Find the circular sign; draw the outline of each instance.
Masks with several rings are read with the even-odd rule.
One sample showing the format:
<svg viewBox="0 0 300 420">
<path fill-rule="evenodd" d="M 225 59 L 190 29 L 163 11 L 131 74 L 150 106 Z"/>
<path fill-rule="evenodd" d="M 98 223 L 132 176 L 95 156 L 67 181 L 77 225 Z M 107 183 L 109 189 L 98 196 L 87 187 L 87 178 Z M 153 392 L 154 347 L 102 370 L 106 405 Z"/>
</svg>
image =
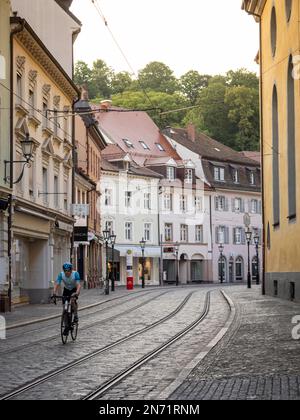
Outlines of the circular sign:
<svg viewBox="0 0 300 420">
<path fill-rule="evenodd" d="M 244 216 L 244 224 L 246 227 L 250 227 L 251 223 L 251 219 L 249 214 L 247 212 Z"/>
</svg>

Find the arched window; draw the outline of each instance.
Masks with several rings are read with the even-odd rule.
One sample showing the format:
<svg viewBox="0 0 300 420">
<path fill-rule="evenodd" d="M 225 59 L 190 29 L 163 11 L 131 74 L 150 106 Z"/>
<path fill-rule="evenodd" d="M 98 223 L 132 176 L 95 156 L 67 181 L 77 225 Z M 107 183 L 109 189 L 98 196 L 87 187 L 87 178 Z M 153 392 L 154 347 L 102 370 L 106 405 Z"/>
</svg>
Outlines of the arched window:
<svg viewBox="0 0 300 420">
<path fill-rule="evenodd" d="M 238 257 L 236 260 L 236 281 L 243 281 L 244 279 L 244 261 L 242 257 Z"/>
<path fill-rule="evenodd" d="M 272 53 L 273 57 L 274 57 L 276 53 L 277 43 L 277 22 L 276 11 L 275 7 L 273 7 L 271 15 L 271 45 Z"/>
<path fill-rule="evenodd" d="M 273 222 L 274 226 L 278 226 L 280 223 L 280 184 L 279 186 L 280 181 L 279 170 L 279 139 L 278 116 L 278 98 L 277 89 L 275 85 L 273 89 L 272 108 L 272 128 L 273 150 Z"/>
<path fill-rule="evenodd" d="M 292 0 L 285 0 L 286 11 L 287 21 L 289 22 L 291 18 L 293 2 Z"/>
<path fill-rule="evenodd" d="M 295 134 L 295 86 L 293 74 L 293 57 L 290 55 L 288 68 L 287 87 L 287 101 L 288 105 L 287 110 L 288 134 L 288 201 L 289 205 L 288 210 L 289 214 L 288 215 L 289 219 L 295 219 L 297 211 L 296 208 L 296 159 Z"/>
<path fill-rule="evenodd" d="M 258 269 L 258 260 L 256 256 L 254 258 L 253 256 L 252 263 L 252 279 L 257 279 Z"/>
</svg>

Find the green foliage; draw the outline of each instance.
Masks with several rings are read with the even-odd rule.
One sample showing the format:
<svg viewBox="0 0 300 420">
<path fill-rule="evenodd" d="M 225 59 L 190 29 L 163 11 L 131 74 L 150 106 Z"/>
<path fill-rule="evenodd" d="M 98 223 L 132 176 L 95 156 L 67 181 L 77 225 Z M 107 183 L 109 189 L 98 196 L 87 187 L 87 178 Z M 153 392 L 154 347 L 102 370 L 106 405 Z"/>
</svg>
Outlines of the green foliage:
<svg viewBox="0 0 300 420">
<path fill-rule="evenodd" d="M 88 65 L 81 61 L 76 64 L 75 69 L 74 82 L 79 85 L 87 85 L 92 102 L 98 103 L 102 100 L 111 98 L 115 106 L 132 109 L 146 109 L 155 107 L 165 111 L 175 110 L 188 107 L 198 106 L 194 109 L 176 112 L 160 116 L 159 110 L 148 112 L 160 129 L 169 126 L 184 127 L 191 122 L 199 130 L 229 146 L 239 150 L 259 150 L 259 80 L 256 74 L 244 69 L 229 72 L 225 75 L 210 76 L 201 74 L 193 70 L 176 79 L 172 70 L 164 64 L 159 62 L 152 62 L 139 72 L 138 80 L 132 78 L 128 72 L 114 73 L 103 60 L 97 60 L 90 69 Z"/>
</svg>

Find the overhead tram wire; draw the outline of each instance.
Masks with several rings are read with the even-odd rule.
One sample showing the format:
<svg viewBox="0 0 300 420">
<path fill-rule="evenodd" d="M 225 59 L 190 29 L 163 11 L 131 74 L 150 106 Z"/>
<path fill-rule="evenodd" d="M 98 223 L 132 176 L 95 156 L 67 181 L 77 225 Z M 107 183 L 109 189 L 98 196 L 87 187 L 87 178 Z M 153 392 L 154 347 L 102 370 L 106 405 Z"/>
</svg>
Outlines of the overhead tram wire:
<svg viewBox="0 0 300 420">
<path fill-rule="evenodd" d="M 135 75 L 138 83 L 145 96 L 153 108 L 155 108 L 155 107 L 145 89 L 142 85 L 135 70 L 133 68 L 125 54 L 117 40 L 110 28 L 108 24 L 108 22 L 103 13 L 99 5 L 98 0 L 91 0 L 99 15 L 104 22 L 104 23 L 112 38 L 117 47 L 121 53 L 133 75 Z"/>
</svg>

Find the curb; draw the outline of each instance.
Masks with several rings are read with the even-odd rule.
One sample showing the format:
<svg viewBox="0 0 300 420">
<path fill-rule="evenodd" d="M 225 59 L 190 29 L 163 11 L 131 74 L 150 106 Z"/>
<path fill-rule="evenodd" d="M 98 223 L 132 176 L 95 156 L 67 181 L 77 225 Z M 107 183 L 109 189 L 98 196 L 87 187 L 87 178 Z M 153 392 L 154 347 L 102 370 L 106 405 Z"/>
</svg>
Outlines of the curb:
<svg viewBox="0 0 300 420">
<path fill-rule="evenodd" d="M 159 395 L 157 398 L 159 400 L 168 400 L 170 397 L 187 378 L 196 367 L 221 340 L 225 335 L 227 333 L 235 318 L 236 313 L 236 309 L 233 302 L 229 296 L 222 290 L 221 291 L 224 298 L 228 304 L 230 309 L 230 314 L 225 324 L 225 325 L 213 339 L 206 347 L 206 348 L 195 357 L 179 374 L 177 378 L 163 391 Z"/>
</svg>

